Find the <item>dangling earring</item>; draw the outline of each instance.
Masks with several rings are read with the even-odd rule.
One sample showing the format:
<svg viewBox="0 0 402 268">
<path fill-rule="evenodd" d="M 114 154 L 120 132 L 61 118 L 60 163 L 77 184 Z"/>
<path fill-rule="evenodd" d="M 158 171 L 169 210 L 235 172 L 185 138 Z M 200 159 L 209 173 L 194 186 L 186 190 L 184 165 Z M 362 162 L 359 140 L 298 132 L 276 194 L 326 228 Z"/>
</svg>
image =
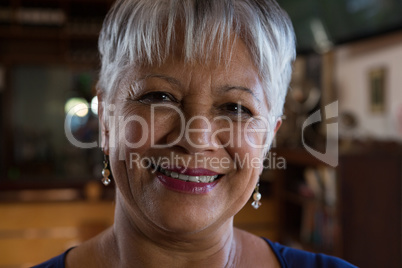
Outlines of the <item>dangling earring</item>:
<svg viewBox="0 0 402 268">
<path fill-rule="evenodd" d="M 252 208 L 258 209 L 261 205 L 261 201 L 260 203 L 261 198 L 261 194 L 259 192 L 259 184 L 258 182 L 255 188 L 253 196 L 253 200 L 254 200 L 251 205 L 254 207 Z"/>
<path fill-rule="evenodd" d="M 101 180 L 104 185 L 107 186 L 111 183 L 111 179 L 109 178 L 110 174 L 110 170 L 108 168 L 108 160 L 106 155 L 104 155 L 104 159 L 103 164 L 104 162 L 104 167 L 102 171 L 102 176 L 103 176 L 102 180 Z"/>
</svg>

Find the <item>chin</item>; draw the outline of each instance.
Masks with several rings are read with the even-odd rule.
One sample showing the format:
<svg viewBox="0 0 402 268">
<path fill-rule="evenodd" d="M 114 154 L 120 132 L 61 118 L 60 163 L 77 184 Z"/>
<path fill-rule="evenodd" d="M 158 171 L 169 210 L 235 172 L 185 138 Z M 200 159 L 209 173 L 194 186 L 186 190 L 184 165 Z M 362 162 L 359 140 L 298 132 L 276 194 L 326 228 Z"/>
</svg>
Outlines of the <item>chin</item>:
<svg viewBox="0 0 402 268">
<path fill-rule="evenodd" d="M 154 221 L 160 228 L 170 233 L 174 233 L 178 235 L 183 234 L 192 234 L 200 232 L 206 229 L 212 225 L 216 222 L 216 218 L 209 209 L 204 210 L 199 208 L 190 208 L 186 209 L 181 206 L 176 209 L 165 210 L 159 214 L 161 216 L 154 220 Z"/>
</svg>

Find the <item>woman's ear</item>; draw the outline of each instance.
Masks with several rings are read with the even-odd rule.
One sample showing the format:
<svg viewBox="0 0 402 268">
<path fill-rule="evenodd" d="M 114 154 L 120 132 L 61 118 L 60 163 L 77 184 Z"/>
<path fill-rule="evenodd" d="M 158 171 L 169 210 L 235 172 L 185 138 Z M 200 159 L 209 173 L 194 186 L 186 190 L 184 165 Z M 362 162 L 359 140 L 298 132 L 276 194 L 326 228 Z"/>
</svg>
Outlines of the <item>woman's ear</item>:
<svg viewBox="0 0 402 268">
<path fill-rule="evenodd" d="M 101 134 L 101 147 L 104 153 L 104 154 L 109 155 L 109 130 L 107 122 L 107 116 L 105 112 L 106 100 L 106 95 L 104 91 L 100 89 L 97 89 L 98 107 L 98 113 L 99 123 Z"/>
<path fill-rule="evenodd" d="M 276 134 L 282 124 L 282 120 L 281 117 L 278 117 L 276 120 L 274 132 L 274 138 Z"/>
</svg>

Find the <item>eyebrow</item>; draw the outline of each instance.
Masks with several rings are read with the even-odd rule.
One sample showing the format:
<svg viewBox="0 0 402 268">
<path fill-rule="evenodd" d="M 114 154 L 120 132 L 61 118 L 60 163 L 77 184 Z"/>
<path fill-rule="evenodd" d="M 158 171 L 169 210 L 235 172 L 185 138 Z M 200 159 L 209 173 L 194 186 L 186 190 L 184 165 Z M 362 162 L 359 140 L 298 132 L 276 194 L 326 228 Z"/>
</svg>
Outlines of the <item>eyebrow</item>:
<svg viewBox="0 0 402 268">
<path fill-rule="evenodd" d="M 183 87 L 182 83 L 178 80 L 172 77 L 160 74 L 146 74 L 139 79 L 140 81 L 143 80 L 150 78 L 159 78 L 164 80 L 171 84 L 172 84 L 178 87 Z"/>
<path fill-rule="evenodd" d="M 233 90 L 238 90 L 249 93 L 250 94 L 260 103 L 261 101 L 254 93 L 252 90 L 246 87 L 242 86 L 236 86 L 226 85 L 222 87 L 222 89 L 225 93 L 226 92 Z"/>
</svg>

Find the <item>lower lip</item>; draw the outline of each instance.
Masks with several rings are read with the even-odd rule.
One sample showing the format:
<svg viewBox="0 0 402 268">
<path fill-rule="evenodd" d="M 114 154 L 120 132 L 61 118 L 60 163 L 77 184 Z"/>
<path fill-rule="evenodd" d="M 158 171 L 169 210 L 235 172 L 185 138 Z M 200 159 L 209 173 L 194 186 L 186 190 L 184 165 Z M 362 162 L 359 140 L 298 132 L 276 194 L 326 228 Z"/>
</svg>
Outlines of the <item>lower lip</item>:
<svg viewBox="0 0 402 268">
<path fill-rule="evenodd" d="M 219 181 L 217 180 L 210 183 L 204 183 L 188 182 L 177 179 L 172 178 L 162 174 L 158 172 L 157 177 L 162 184 L 167 188 L 171 190 L 183 193 L 194 194 L 206 194 L 212 190 L 216 186 Z"/>
</svg>

